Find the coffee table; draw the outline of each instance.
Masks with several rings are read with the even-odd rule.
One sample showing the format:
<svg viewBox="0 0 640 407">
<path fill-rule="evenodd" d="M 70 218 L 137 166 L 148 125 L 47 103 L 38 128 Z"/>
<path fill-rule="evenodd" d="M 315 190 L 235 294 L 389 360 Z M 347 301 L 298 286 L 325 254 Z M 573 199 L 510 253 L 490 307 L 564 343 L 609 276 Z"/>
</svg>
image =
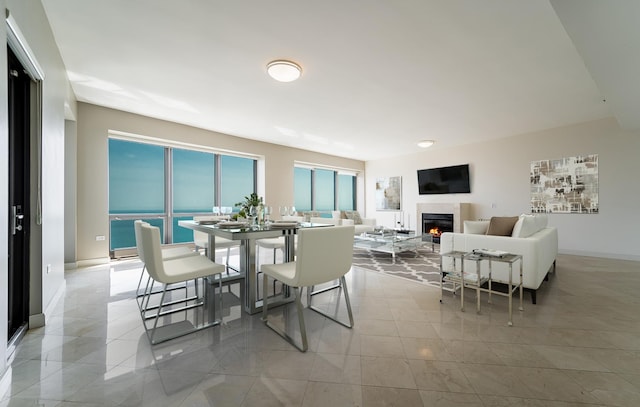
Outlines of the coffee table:
<svg viewBox="0 0 640 407">
<path fill-rule="evenodd" d="M 431 243 L 433 247 L 432 235 L 428 234 L 423 235 L 420 233 L 399 233 L 393 229 L 388 231 L 370 232 L 354 236 L 354 247 L 364 249 L 390 254 L 395 262 L 395 254 L 410 251 L 414 251 L 417 258 L 418 254 L 418 249 L 426 243 Z"/>
</svg>

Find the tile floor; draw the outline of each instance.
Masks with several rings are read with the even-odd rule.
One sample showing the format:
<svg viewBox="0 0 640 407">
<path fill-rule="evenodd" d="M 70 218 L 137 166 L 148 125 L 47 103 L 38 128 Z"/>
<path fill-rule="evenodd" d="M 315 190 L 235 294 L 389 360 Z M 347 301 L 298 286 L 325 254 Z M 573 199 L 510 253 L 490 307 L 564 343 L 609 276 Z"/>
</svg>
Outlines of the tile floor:
<svg viewBox="0 0 640 407">
<path fill-rule="evenodd" d="M 29 331 L 13 355 L 11 385 L 0 406 L 405 406 L 640 406 L 640 263 L 636 262 L 562 255 L 558 257 L 557 271 L 538 293 L 538 305 L 532 305 L 526 295 L 524 312 L 514 311 L 514 326 L 508 328 L 506 300 L 498 297 L 492 305 L 484 303 L 481 315 L 474 312 L 474 294 L 469 290 L 467 312 L 460 313 L 457 298 L 446 295 L 442 305 L 438 289 L 359 269 L 352 270 L 347 276 L 357 325 L 351 331 L 306 309 L 311 351 L 302 354 L 264 326 L 258 316 L 243 315 L 232 301 L 225 301 L 225 320 L 222 326 L 151 347 L 144 333 L 133 293 L 141 267 L 137 261 L 121 261 L 105 266 L 68 271 L 66 278 L 66 293 L 44 327 Z M 274 309 L 275 318 L 284 310 Z"/>
</svg>

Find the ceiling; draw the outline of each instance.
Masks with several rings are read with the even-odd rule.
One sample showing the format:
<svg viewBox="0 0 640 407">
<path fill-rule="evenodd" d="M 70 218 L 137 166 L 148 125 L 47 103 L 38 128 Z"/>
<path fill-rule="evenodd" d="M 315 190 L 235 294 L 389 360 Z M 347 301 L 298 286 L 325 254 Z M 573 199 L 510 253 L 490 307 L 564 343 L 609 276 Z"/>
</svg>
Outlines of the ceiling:
<svg viewBox="0 0 640 407">
<path fill-rule="evenodd" d="M 640 51 L 640 2 L 629 0 L 528 0 L 402 0 L 396 1 L 348 0 L 301 1 L 297 0 L 185 0 L 42 0 L 77 100 L 237 136 L 363 160 L 370 160 L 418 152 L 417 141 L 435 139 L 434 149 L 511 136 L 614 115 L 625 129 L 640 128 L 636 107 L 640 105 Z M 277 58 L 291 59 L 303 67 L 303 75 L 297 82 L 281 83 L 266 76 L 266 63 Z"/>
</svg>

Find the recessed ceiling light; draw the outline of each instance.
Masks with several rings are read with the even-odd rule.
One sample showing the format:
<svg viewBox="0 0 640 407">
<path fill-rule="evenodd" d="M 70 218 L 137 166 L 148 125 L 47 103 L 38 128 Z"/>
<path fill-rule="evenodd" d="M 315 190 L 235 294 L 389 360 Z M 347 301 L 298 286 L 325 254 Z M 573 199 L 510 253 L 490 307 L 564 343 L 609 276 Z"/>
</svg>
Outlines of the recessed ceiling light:
<svg viewBox="0 0 640 407">
<path fill-rule="evenodd" d="M 274 79 L 281 82 L 289 82 L 293 81 L 297 79 L 301 76 L 302 68 L 297 64 L 291 61 L 283 60 L 275 60 L 267 64 L 267 71 L 270 76 Z"/>
<path fill-rule="evenodd" d="M 418 141 L 417 145 L 422 148 L 427 148 L 432 146 L 435 142 L 436 141 L 430 140 L 423 140 L 419 142 Z"/>
</svg>

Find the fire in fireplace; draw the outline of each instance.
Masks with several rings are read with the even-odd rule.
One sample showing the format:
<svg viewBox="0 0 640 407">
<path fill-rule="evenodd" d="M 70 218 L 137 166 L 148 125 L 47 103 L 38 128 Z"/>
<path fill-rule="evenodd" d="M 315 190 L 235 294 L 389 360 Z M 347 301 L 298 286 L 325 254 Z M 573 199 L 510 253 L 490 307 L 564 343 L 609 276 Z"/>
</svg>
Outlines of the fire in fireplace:
<svg viewBox="0 0 640 407">
<path fill-rule="evenodd" d="M 445 232 L 453 232 L 454 216 L 453 214 L 427 213 L 422 213 L 422 234 L 432 234 L 434 243 L 439 243 L 440 235 Z"/>
</svg>

